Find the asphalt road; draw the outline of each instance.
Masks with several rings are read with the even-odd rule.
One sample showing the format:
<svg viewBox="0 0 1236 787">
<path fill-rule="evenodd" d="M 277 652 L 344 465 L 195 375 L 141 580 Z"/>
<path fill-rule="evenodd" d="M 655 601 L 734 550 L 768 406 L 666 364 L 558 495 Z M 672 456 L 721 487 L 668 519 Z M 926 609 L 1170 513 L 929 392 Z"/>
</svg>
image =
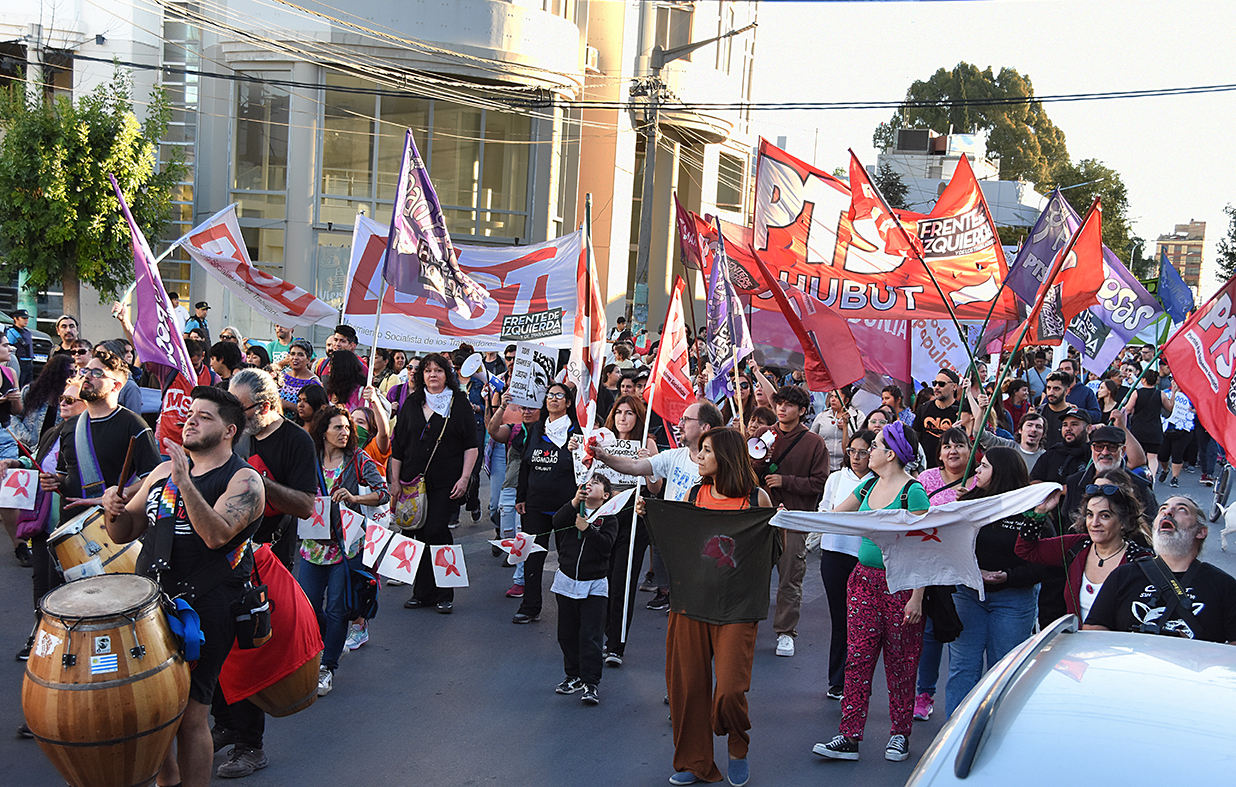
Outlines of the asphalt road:
<svg viewBox="0 0 1236 787">
<path fill-rule="evenodd" d="M 672 741 L 664 688 L 665 613 L 643 608 L 651 594 L 640 593 L 624 666 L 604 671 L 600 706 L 585 707 L 576 695 L 561 697 L 552 690 L 562 677 L 561 654 L 557 644 L 555 607 L 548 589 L 554 556 L 546 564 L 546 607 L 540 621 L 523 627 L 510 623 L 519 601 L 504 598 L 511 576 L 490 553 L 491 528 L 472 523 L 466 513 L 455 538 L 465 545 L 471 586 L 457 592 L 453 616 L 402 608 L 408 587 L 384 587 L 369 643 L 341 660 L 333 692 L 299 715 L 268 720 L 266 742 L 269 766 L 242 781 L 247 786 L 367 784 L 380 785 L 623 785 L 664 785 L 671 773 Z M 862 785 L 901 785 L 944 721 L 940 710 L 927 722 L 915 722 L 909 761 L 893 764 L 882 759 L 890 723 L 882 668 L 877 670 L 867 734 L 859 762 L 825 761 L 810 752 L 813 744 L 836 735 L 841 707 L 825 698 L 829 624 L 817 560 L 810 556 L 796 656 L 776 657 L 771 622 L 761 624 L 750 693 L 752 786 L 816 784 L 836 778 Z M 64 784 L 34 741 L 14 735 L 21 722 L 20 693 L 24 664 L 11 658 L 30 633 L 30 573 L 6 555 L 0 562 L 0 643 L 7 651 L 0 663 L 0 761 L 5 766 L 1 784 L 38 786 Z M 1236 575 L 1236 552 L 1221 553 L 1215 528 L 1203 558 Z M 1208 507 L 1212 494 L 1187 473 L 1180 489 Z M 716 739 L 715 757 L 724 771 L 725 741 Z"/>
</svg>

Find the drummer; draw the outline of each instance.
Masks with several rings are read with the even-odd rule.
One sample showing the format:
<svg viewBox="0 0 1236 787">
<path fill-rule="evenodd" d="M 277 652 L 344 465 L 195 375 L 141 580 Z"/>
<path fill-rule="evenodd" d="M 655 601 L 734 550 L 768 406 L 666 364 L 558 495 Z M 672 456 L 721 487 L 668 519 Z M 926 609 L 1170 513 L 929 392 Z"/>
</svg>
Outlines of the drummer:
<svg viewBox="0 0 1236 787">
<path fill-rule="evenodd" d="M 132 478 L 143 479 L 159 464 L 160 458 L 151 429 L 140 416 L 118 404 L 120 391 L 129 377 L 129 367 L 120 356 L 102 349 L 95 351 L 81 372 L 80 397 L 86 404 L 86 415 L 79 417 L 73 431 L 64 433 L 55 475 L 40 472 L 42 489 L 61 493 L 61 521 L 66 521 L 86 507 L 100 504 L 104 489 L 122 483 L 131 489 L 137 487 Z M 131 475 L 123 480 L 119 478 L 125 463 L 131 439 L 135 439 L 131 465 Z"/>
<path fill-rule="evenodd" d="M 213 751 L 208 715 L 219 672 L 236 636 L 231 605 L 242 596 L 254 563 L 249 543 L 262 516 L 265 500 L 262 479 L 250 465 L 233 454 L 233 445 L 245 428 L 245 412 L 235 396 L 212 386 L 198 386 L 191 390 L 191 402 L 183 431 L 183 447 L 167 440 L 163 446 L 170 458 L 149 475 L 136 493 L 125 499 L 114 485 L 102 495 L 109 537 L 122 544 L 146 535 L 137 571 L 157 579 L 168 594 L 186 599 L 198 614 L 205 639 L 191 677 L 189 700 L 177 734 L 177 759 L 169 758 L 159 778 L 164 785 L 180 782 L 186 787 L 206 787 L 210 781 Z"/>
</svg>

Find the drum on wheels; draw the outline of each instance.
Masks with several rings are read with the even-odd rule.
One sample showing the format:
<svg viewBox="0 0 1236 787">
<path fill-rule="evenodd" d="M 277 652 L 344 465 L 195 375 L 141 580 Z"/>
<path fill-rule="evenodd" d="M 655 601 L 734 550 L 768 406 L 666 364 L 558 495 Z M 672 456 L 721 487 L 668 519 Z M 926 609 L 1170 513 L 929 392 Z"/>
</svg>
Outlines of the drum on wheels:
<svg viewBox="0 0 1236 787">
<path fill-rule="evenodd" d="M 58 527 L 48 536 L 48 546 L 60 566 L 67 582 L 108 573 L 134 573 L 141 544 L 136 541 L 118 545 L 108 536 L 104 523 L 104 513 L 101 507 L 95 506 Z"/>
<path fill-rule="evenodd" d="M 1224 516 L 1232 495 L 1233 479 L 1233 467 L 1229 464 L 1225 464 L 1218 476 L 1213 489 L 1213 495 L 1211 508 L 1209 512 L 1209 518 L 1212 523 L 1216 523 Z"/>
<path fill-rule="evenodd" d="M 152 783 L 171 746 L 188 699 L 190 675 L 161 607 L 158 585 L 144 576 L 106 573 L 64 585 L 48 593 L 40 603 L 41 617 L 27 664 L 22 691 L 22 704 L 27 725 L 64 780 L 75 787 L 128 787 Z"/>
</svg>

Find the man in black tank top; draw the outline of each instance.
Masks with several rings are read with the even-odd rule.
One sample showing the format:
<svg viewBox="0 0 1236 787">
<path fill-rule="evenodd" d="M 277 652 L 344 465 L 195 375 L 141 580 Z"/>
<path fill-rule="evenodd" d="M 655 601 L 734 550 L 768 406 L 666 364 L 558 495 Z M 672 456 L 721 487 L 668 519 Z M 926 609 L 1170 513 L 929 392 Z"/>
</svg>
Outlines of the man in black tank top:
<svg viewBox="0 0 1236 787">
<path fill-rule="evenodd" d="M 245 413 L 235 396 L 212 386 L 197 386 L 191 393 L 192 401 L 183 431 L 183 448 L 168 440 L 162 448 L 171 457 L 147 477 L 136 494 L 126 500 L 121 490 L 112 486 L 103 495 L 109 537 L 122 544 L 146 534 L 138 571 L 157 579 L 167 593 L 187 599 L 199 615 L 206 639 L 191 677 L 189 700 L 177 734 L 177 762 L 166 763 L 160 777 L 164 784 L 179 781 L 186 787 L 205 787 L 210 782 L 213 748 L 207 717 L 220 670 L 236 636 L 231 604 L 240 597 L 253 564 L 249 543 L 263 512 L 264 486 L 256 471 L 232 452 L 234 442 L 245 426 Z"/>
</svg>

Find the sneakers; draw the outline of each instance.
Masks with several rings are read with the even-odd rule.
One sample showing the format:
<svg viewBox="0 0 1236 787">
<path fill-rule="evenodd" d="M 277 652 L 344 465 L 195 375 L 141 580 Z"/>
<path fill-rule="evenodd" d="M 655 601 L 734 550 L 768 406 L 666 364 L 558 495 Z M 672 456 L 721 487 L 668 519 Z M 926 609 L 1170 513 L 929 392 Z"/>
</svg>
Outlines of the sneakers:
<svg viewBox="0 0 1236 787">
<path fill-rule="evenodd" d="M 921 692 L 916 695 L 914 704 L 913 717 L 915 721 L 925 721 L 929 720 L 934 709 L 934 699 L 932 695 L 926 692 Z"/>
<path fill-rule="evenodd" d="M 1167 478 L 1168 472 L 1167 468 L 1160 468 L 1157 475 L 1156 482 L 1159 483 L 1163 483 Z"/>
<path fill-rule="evenodd" d="M 321 666 L 319 670 L 319 676 L 317 693 L 319 697 L 326 696 L 333 688 L 333 674 L 329 668 L 325 666 Z"/>
<path fill-rule="evenodd" d="M 23 540 L 15 547 L 15 557 L 23 568 L 32 568 L 33 564 L 33 559 L 31 550 L 27 542 Z"/>
<path fill-rule="evenodd" d="M 522 625 L 529 624 L 540 619 L 540 614 L 538 613 L 531 615 L 522 612 L 518 612 L 513 616 L 512 623 Z"/>
<path fill-rule="evenodd" d="M 794 639 L 791 635 L 785 634 L 778 635 L 776 650 L 776 656 L 791 657 L 795 655 L 795 646 Z"/>
<path fill-rule="evenodd" d="M 34 644 L 34 637 L 32 634 L 28 639 L 23 648 L 18 651 L 16 655 L 16 660 L 21 661 L 27 661 Z"/>
<path fill-rule="evenodd" d="M 229 753 L 228 761 L 219 766 L 216 771 L 216 775 L 223 778 L 237 778 L 249 776 L 254 772 L 268 766 L 268 759 L 262 749 L 254 749 L 237 745 Z"/>
<path fill-rule="evenodd" d="M 569 695 L 586 688 L 580 677 L 566 677 L 555 689 L 556 694 Z"/>
<path fill-rule="evenodd" d="M 732 787 L 742 787 L 748 782 L 750 775 L 750 770 L 747 758 L 739 759 L 735 759 L 731 758 L 728 765 L 727 780 Z"/>
<path fill-rule="evenodd" d="M 827 699 L 839 701 L 843 699 L 843 687 L 830 687 L 825 695 Z"/>
<path fill-rule="evenodd" d="M 689 771 L 675 772 L 669 779 L 669 783 L 673 785 L 691 785 L 701 780 Z"/>
<path fill-rule="evenodd" d="M 847 760 L 859 760 L 859 739 L 838 735 L 826 743 L 817 743 L 813 748 L 813 753 L 827 758 Z"/>
<path fill-rule="evenodd" d="M 504 594 L 508 598 L 522 599 L 524 595 L 524 586 L 519 584 L 513 584 L 509 590 Z"/>
<path fill-rule="evenodd" d="M 907 735 L 897 734 L 890 737 L 885 752 L 885 759 L 889 761 L 900 762 L 908 759 L 909 755 L 908 739 Z"/>
<path fill-rule="evenodd" d="M 621 667 L 623 660 L 623 655 L 611 652 L 606 655 L 604 662 L 605 665 L 611 667 Z"/>
<path fill-rule="evenodd" d="M 236 742 L 236 731 L 216 725 L 211 729 L 211 733 L 213 744 L 213 749 L 216 753 Z"/>
<path fill-rule="evenodd" d="M 1204 486 L 1213 487 L 1215 482 L 1213 477 L 1205 473 L 1201 473 L 1200 483 Z"/>
<path fill-rule="evenodd" d="M 1175 476 L 1171 478 L 1169 486 L 1172 488 L 1179 488 L 1179 478 Z"/>
<path fill-rule="evenodd" d="M 657 590 L 657 586 L 653 581 L 646 579 L 639 585 L 638 590 L 641 592 L 654 592 Z"/>
<path fill-rule="evenodd" d="M 666 610 L 670 607 L 668 592 L 658 588 L 654 597 L 645 607 L 649 610 Z"/>
<path fill-rule="evenodd" d="M 583 688 L 583 693 L 580 700 L 585 704 L 594 706 L 600 703 L 598 689 L 596 685 L 589 684 L 585 684 Z"/>
<path fill-rule="evenodd" d="M 357 650 L 369 641 L 369 636 L 366 624 L 350 624 L 349 632 L 345 641 L 345 648 L 348 650 Z"/>
</svg>

